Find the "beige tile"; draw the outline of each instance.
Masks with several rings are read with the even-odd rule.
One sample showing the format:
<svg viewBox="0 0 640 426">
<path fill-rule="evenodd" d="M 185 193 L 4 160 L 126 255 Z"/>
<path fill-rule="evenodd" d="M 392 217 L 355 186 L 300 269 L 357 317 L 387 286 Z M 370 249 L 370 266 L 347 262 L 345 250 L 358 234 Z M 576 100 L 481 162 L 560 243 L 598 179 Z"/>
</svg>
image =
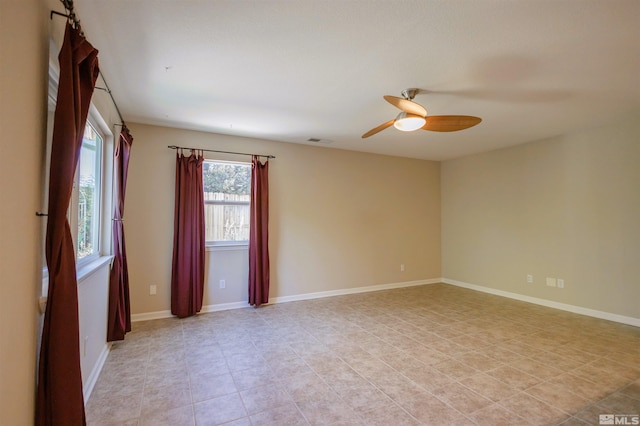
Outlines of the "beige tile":
<svg viewBox="0 0 640 426">
<path fill-rule="evenodd" d="M 432 393 L 441 400 L 445 402 L 459 411 L 464 414 L 470 414 L 492 404 L 492 401 L 456 382 L 454 382 L 445 386 L 435 389 Z"/>
<path fill-rule="evenodd" d="M 190 376 L 197 375 L 202 375 L 206 374 L 217 375 L 229 373 L 230 371 L 226 361 L 224 358 L 201 358 L 189 361 L 186 365 Z"/>
<path fill-rule="evenodd" d="M 291 403 L 289 404 L 277 407 L 255 414 L 250 417 L 251 425 L 256 426 L 301 426 L 308 425 L 307 421 L 300 412 L 295 404 Z"/>
<path fill-rule="evenodd" d="M 591 366 L 611 375 L 615 375 L 630 380 L 634 380 L 640 377 L 640 366 L 636 365 L 632 366 L 625 364 L 617 362 L 609 358 L 601 358 L 590 363 L 590 367 Z"/>
<path fill-rule="evenodd" d="M 602 411 L 635 410 L 640 398 L 640 332 L 635 328 L 441 284 L 401 289 L 271 305 L 256 309 L 241 309 L 204 314 L 181 320 L 173 318 L 136 323 L 124 342 L 114 344 L 86 407 L 89 424 L 194 424 L 230 423 L 237 426 L 255 424 L 435 424 L 596 424 Z M 297 410 L 296 401 L 305 411 Z"/>
<path fill-rule="evenodd" d="M 355 371 L 351 367 L 340 364 L 337 368 L 324 372 L 319 373 L 318 376 L 325 382 L 334 389 L 338 390 L 339 389 L 359 386 L 370 382 Z"/>
<path fill-rule="evenodd" d="M 508 366 L 515 368 L 524 372 L 541 380 L 547 380 L 560 375 L 563 372 L 560 370 L 541 363 L 530 358 L 523 358 L 507 363 Z"/>
<path fill-rule="evenodd" d="M 578 418 L 574 417 L 570 417 L 570 418 L 559 424 L 559 426 L 590 426 L 590 423 L 585 422 L 582 420 Z"/>
<path fill-rule="evenodd" d="M 181 407 L 165 410 L 158 410 L 141 417 L 138 424 L 141 426 L 195 426 L 195 419 L 193 411 L 193 406 L 190 404 Z"/>
<path fill-rule="evenodd" d="M 203 401 L 217 397 L 238 392 L 238 390 L 230 373 L 220 375 L 195 375 L 190 377 L 190 384 L 192 399 L 194 403 Z"/>
<path fill-rule="evenodd" d="M 640 379 L 635 382 L 627 386 L 620 390 L 620 394 L 621 393 L 632 398 L 635 398 L 636 400 L 640 400 Z"/>
<path fill-rule="evenodd" d="M 560 423 L 568 418 L 568 414 L 541 401 L 525 393 L 518 393 L 510 398 L 500 401 L 498 404 L 529 422 L 536 425 L 544 425 Z"/>
<path fill-rule="evenodd" d="M 390 402 L 387 405 L 380 407 L 361 413 L 360 415 L 366 425 L 371 426 L 387 426 L 391 425 L 398 426 L 417 426 L 421 424 L 420 422 L 404 410 L 395 404 Z"/>
<path fill-rule="evenodd" d="M 511 412 L 505 408 L 497 404 L 491 404 L 469 415 L 470 419 L 480 426 L 502 426 L 525 425 L 530 424 L 525 419 Z"/>
<path fill-rule="evenodd" d="M 514 388 L 502 382 L 495 378 L 484 373 L 479 373 L 459 380 L 460 383 L 479 394 L 495 402 L 512 396 L 516 391 Z"/>
<path fill-rule="evenodd" d="M 243 401 L 248 414 L 252 415 L 266 410 L 293 403 L 291 396 L 281 387 L 277 385 L 268 385 L 261 387 L 256 387 L 241 391 L 240 395 Z"/>
<path fill-rule="evenodd" d="M 422 347 L 420 347 L 415 349 L 407 352 L 417 360 L 423 364 L 429 366 L 434 365 L 447 360 L 451 358 L 444 353 L 437 350 L 434 350 Z"/>
<path fill-rule="evenodd" d="M 157 366 L 151 363 L 152 366 L 148 367 L 146 377 L 144 382 L 145 390 L 170 386 L 181 386 L 188 385 L 189 381 L 189 376 L 186 367 L 182 366 L 167 367 Z"/>
<path fill-rule="evenodd" d="M 604 409 L 600 407 L 595 404 L 590 405 L 582 408 L 579 412 L 574 414 L 574 418 L 575 417 L 583 421 L 588 424 L 592 425 L 596 425 L 600 424 L 599 419 L 600 414 L 606 414 L 610 412 L 604 412 Z"/>
<path fill-rule="evenodd" d="M 430 425 L 447 425 L 470 424 L 471 422 L 467 419 L 458 411 L 444 403 L 434 396 L 425 392 L 426 393 L 416 393 L 409 397 L 397 400 L 396 403 L 404 409 L 415 418 L 422 423 Z"/>
<path fill-rule="evenodd" d="M 335 401 L 308 401 L 297 402 L 300 411 L 311 425 L 329 425 L 342 424 L 346 425 L 351 424 L 356 425 L 361 424 L 360 418 L 356 414 L 347 404 L 339 400 Z"/>
<path fill-rule="evenodd" d="M 255 387 L 273 383 L 276 383 L 278 379 L 278 375 L 265 365 L 261 366 L 255 367 L 246 370 L 230 372 L 232 377 L 233 377 L 236 387 L 239 391 Z"/>
<path fill-rule="evenodd" d="M 413 356 L 408 353 L 404 352 L 393 352 L 395 353 L 384 354 L 379 356 L 378 358 L 391 367 L 399 372 L 403 372 L 408 370 L 415 369 L 425 368 L 426 364 L 420 361 Z"/>
<path fill-rule="evenodd" d="M 570 373 L 565 373 L 547 381 L 564 388 L 565 392 L 572 393 L 589 400 L 596 401 L 606 396 L 606 392 L 595 383 L 589 381 Z"/>
<path fill-rule="evenodd" d="M 341 399 L 355 411 L 359 413 L 377 408 L 386 406 L 392 401 L 388 396 L 371 384 L 366 385 L 357 386 L 335 391 Z"/>
<path fill-rule="evenodd" d="M 433 366 L 436 370 L 454 379 L 459 379 L 473 375 L 478 373 L 480 371 L 452 358 L 441 362 L 434 365 Z"/>
<path fill-rule="evenodd" d="M 203 426 L 216 425 L 229 422 L 248 416 L 239 394 L 231 394 L 194 404 L 195 419 L 198 426 Z"/>
<path fill-rule="evenodd" d="M 463 335 L 450 339 L 450 340 L 472 351 L 476 351 L 481 350 L 491 345 L 492 344 L 485 339 L 481 339 L 470 335 Z"/>
<path fill-rule="evenodd" d="M 406 371 L 402 374 L 425 390 L 430 391 L 450 384 L 454 381 L 451 377 L 447 376 L 432 368 L 424 367 L 426 368 L 415 369 L 408 371 Z"/>
<path fill-rule="evenodd" d="M 597 402 L 597 406 L 603 409 L 603 412 L 622 414 L 636 414 L 640 413 L 640 400 L 631 397 L 619 392 L 612 394 Z"/>
<path fill-rule="evenodd" d="M 506 365 L 493 370 L 486 372 L 486 374 L 497 379 L 514 388 L 519 390 L 523 390 L 541 382 L 542 380 L 512 367 Z"/>
<path fill-rule="evenodd" d="M 293 377 L 306 374 L 313 371 L 305 362 L 302 358 L 296 358 L 288 360 L 273 360 L 265 364 L 280 378 Z"/>
<path fill-rule="evenodd" d="M 245 354 L 237 353 L 225 356 L 226 362 L 230 372 L 246 370 L 252 368 L 258 367 L 262 365 L 266 365 L 266 361 L 264 359 L 261 355 L 257 353 Z"/>
<path fill-rule="evenodd" d="M 88 424 L 118 424 L 136 419 L 140 416 L 140 412 L 142 400 L 142 393 L 135 395 L 106 396 L 102 398 L 90 398 L 85 407 L 85 412 Z"/>
<path fill-rule="evenodd" d="M 103 372 L 94 387 L 90 396 L 89 401 L 107 398 L 115 398 L 120 397 L 125 398 L 141 396 L 144 390 L 145 374 L 121 379 L 106 378 Z"/>
<path fill-rule="evenodd" d="M 588 404 L 588 399 L 575 393 L 573 393 L 569 387 L 549 382 L 545 382 L 527 389 L 525 392 L 530 395 L 544 402 L 568 413 L 575 413 L 581 410 L 584 406 Z"/>
<path fill-rule="evenodd" d="M 640 350 L 636 349 L 634 352 L 628 351 L 626 352 L 621 350 L 613 351 L 609 352 L 606 356 L 607 359 L 613 360 L 620 363 L 625 364 L 635 369 L 637 369 L 640 364 Z M 636 337 L 635 348 L 640 347 L 640 342 Z"/>
<path fill-rule="evenodd" d="M 626 378 L 603 369 L 599 366 L 590 363 L 571 371 L 571 374 L 579 377 L 596 384 L 600 387 L 604 389 L 607 394 L 621 387 L 629 384 L 630 380 Z"/>
<path fill-rule="evenodd" d="M 311 372 L 310 373 L 293 377 L 283 378 L 280 382 L 284 388 L 293 399 L 296 402 L 319 400 L 326 401 L 335 401 L 339 399 L 339 397 L 333 389 L 318 376 L 315 373 Z"/>
<path fill-rule="evenodd" d="M 117 420 L 111 417 L 103 418 L 97 420 L 94 419 L 90 420 L 87 417 L 87 425 L 92 426 L 139 426 L 139 420 L 137 417 L 132 419 L 124 420 Z"/>
<path fill-rule="evenodd" d="M 317 373 L 328 372 L 343 369 L 348 369 L 349 367 L 345 362 L 332 352 L 323 352 L 321 353 L 313 354 L 302 357 L 305 363 L 313 370 Z"/>
<path fill-rule="evenodd" d="M 503 347 L 494 345 L 494 346 L 487 347 L 480 350 L 478 352 L 488 357 L 496 360 L 503 363 L 507 363 L 522 358 L 523 356 L 515 352 L 509 350 Z"/>
<path fill-rule="evenodd" d="M 141 415 L 146 416 L 158 410 L 166 410 L 192 404 L 190 389 L 188 383 L 183 385 L 171 385 L 162 387 L 150 388 L 145 388 L 144 394 L 142 400 Z"/>
<path fill-rule="evenodd" d="M 371 380 L 372 383 L 379 389 L 391 398 L 396 399 L 403 396 L 410 395 L 417 392 L 422 392 L 423 388 L 407 377 L 394 371 L 394 372 L 384 374 Z"/>
<path fill-rule="evenodd" d="M 500 367 L 504 364 L 497 360 L 484 355 L 482 353 L 474 351 L 458 355 L 454 358 L 459 362 L 475 369 L 479 371 L 487 371 L 495 369 Z"/>
</svg>

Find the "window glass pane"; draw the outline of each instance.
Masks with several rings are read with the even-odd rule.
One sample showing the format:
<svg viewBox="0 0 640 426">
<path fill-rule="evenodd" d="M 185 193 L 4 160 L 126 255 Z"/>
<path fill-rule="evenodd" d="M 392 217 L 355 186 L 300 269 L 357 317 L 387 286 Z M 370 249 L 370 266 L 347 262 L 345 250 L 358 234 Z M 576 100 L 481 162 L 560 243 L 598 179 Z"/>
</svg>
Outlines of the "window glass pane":
<svg viewBox="0 0 640 426">
<path fill-rule="evenodd" d="M 249 237 L 250 197 L 251 175 L 251 165 L 244 163 L 236 163 L 205 161 L 203 165 L 204 194 L 205 204 L 205 230 L 207 242 L 221 242 L 248 241 Z"/>
<path fill-rule="evenodd" d="M 249 216 L 250 212 L 249 205 L 227 205 L 205 204 L 205 225 L 206 241 L 248 241 L 249 237 Z"/>
<path fill-rule="evenodd" d="M 84 133 L 79 162 L 78 193 L 78 222 L 77 255 L 78 260 L 98 252 L 99 242 L 100 207 L 100 157 L 102 138 L 88 122 Z"/>
<path fill-rule="evenodd" d="M 205 161 L 203 165 L 203 170 L 204 188 L 205 194 L 222 194 L 223 197 L 230 197 L 225 199 L 229 199 L 234 198 L 230 196 L 244 195 L 244 200 L 249 201 L 250 193 L 251 168 L 250 164 L 229 163 Z"/>
</svg>

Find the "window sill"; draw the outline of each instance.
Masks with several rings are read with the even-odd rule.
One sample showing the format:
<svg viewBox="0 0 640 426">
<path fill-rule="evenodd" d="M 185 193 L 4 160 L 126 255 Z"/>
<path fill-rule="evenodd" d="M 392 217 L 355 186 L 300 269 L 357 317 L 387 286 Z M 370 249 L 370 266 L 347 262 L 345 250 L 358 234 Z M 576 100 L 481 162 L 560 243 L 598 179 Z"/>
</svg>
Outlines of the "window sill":
<svg viewBox="0 0 640 426">
<path fill-rule="evenodd" d="M 76 273 L 77 284 L 81 285 L 83 281 L 96 272 L 107 263 L 111 262 L 114 256 L 110 255 L 108 256 L 102 256 L 77 268 Z M 43 271 L 42 288 L 42 295 L 39 299 L 40 312 L 44 314 L 46 307 L 48 291 L 49 277 L 45 267 Z"/>
<path fill-rule="evenodd" d="M 77 269 L 77 281 L 79 285 L 86 279 L 101 268 L 104 264 L 111 262 L 114 256 L 110 255 L 106 256 L 102 256 L 94 260 L 83 265 Z"/>
<path fill-rule="evenodd" d="M 221 244 L 207 245 L 206 250 L 207 252 L 226 251 L 233 251 L 248 250 L 248 242 L 240 242 L 242 243 Z"/>
</svg>

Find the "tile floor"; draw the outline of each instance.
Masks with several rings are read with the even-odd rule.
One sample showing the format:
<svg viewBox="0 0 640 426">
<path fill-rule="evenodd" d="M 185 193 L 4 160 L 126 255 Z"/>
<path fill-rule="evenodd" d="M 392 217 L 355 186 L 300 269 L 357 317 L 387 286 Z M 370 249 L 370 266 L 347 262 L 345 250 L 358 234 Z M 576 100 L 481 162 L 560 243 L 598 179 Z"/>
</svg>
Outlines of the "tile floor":
<svg viewBox="0 0 640 426">
<path fill-rule="evenodd" d="M 187 319 L 166 319 L 135 323 L 125 341 L 114 345 L 86 407 L 88 425 L 380 425 L 598 425 L 600 414 L 640 414 L 640 329 L 442 284 L 393 290 L 334 297 L 198 315 Z"/>
</svg>

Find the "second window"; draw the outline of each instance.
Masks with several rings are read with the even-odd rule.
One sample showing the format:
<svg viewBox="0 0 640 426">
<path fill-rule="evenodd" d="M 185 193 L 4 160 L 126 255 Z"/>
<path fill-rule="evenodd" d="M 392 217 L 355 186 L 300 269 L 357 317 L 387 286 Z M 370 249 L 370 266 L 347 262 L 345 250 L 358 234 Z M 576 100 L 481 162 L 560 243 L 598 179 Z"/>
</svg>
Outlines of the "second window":
<svg viewBox="0 0 640 426">
<path fill-rule="evenodd" d="M 205 160 L 203 168 L 205 215 L 205 231 L 207 244 L 238 244 L 247 243 L 249 238 L 250 214 L 251 164 L 247 163 L 241 163 Z"/>
</svg>

